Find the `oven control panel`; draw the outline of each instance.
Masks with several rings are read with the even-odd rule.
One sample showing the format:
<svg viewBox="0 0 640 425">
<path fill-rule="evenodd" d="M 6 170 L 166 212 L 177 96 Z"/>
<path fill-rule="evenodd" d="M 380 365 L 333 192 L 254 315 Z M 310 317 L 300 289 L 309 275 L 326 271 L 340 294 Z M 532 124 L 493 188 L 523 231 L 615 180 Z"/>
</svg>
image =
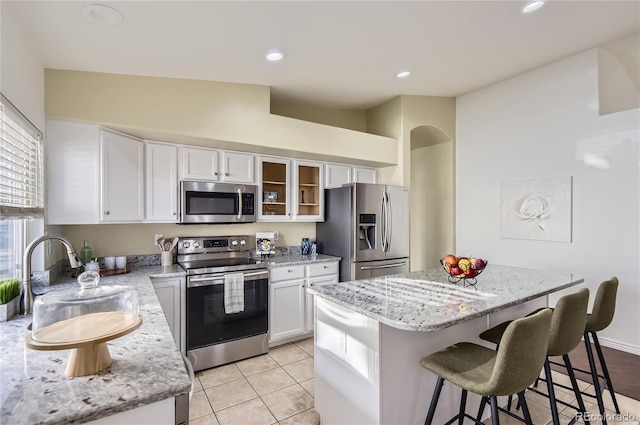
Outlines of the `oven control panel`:
<svg viewBox="0 0 640 425">
<path fill-rule="evenodd" d="M 250 250 L 249 235 L 243 235 L 241 236 L 226 236 L 204 237 L 188 237 L 180 238 L 177 246 L 179 255 L 206 253 L 226 252 L 233 251 L 246 251 Z"/>
</svg>

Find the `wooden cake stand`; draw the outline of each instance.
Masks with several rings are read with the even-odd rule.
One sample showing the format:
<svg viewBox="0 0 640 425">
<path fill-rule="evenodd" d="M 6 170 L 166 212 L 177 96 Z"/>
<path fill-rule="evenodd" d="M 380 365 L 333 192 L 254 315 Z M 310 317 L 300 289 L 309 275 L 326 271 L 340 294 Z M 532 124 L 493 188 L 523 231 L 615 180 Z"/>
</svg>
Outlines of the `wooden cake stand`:
<svg viewBox="0 0 640 425">
<path fill-rule="evenodd" d="M 40 330 L 37 335 L 37 341 L 33 339 L 32 334 L 28 334 L 26 338 L 26 344 L 30 349 L 47 351 L 72 349 L 65 372 L 66 376 L 74 377 L 94 374 L 107 368 L 113 363 L 106 342 L 128 334 L 141 326 L 143 320 L 141 314 L 136 317 L 120 312 L 103 312 L 85 315 L 55 323 Z"/>
</svg>

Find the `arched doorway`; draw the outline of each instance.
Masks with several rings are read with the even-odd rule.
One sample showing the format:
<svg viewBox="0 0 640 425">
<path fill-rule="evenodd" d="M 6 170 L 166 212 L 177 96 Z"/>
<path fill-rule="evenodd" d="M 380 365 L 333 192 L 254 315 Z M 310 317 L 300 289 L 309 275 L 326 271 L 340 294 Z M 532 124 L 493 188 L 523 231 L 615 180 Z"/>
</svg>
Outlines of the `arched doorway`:
<svg viewBox="0 0 640 425">
<path fill-rule="evenodd" d="M 448 253 L 455 251 L 455 157 L 454 142 L 451 137 L 437 127 L 425 125 L 413 128 L 410 133 L 410 147 L 411 151 L 410 166 L 410 224 L 411 270 L 420 270 L 439 266 L 438 260 Z"/>
</svg>

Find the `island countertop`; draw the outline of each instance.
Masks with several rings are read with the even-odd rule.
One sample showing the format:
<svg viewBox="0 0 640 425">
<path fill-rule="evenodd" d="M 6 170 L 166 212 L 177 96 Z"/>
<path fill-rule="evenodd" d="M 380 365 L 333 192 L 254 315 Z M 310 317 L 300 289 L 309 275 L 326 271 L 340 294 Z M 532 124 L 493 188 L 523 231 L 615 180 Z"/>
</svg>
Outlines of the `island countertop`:
<svg viewBox="0 0 640 425">
<path fill-rule="evenodd" d="M 437 268 L 383 277 L 331 284 L 308 288 L 308 292 L 394 328 L 412 331 L 435 331 L 507 308 L 583 282 L 583 278 L 576 277 L 571 273 L 556 273 L 530 269 L 489 264 L 481 274 L 477 276 L 477 284 L 473 286 L 449 282 L 447 273 L 441 268 Z"/>
<path fill-rule="evenodd" d="M 2 385 L 0 422 L 13 425 L 24 424 L 69 424 L 86 422 L 160 401 L 189 392 L 191 384 L 181 356 L 177 348 L 150 280 L 149 276 L 161 277 L 184 276 L 184 272 L 177 266 L 167 267 L 147 266 L 136 269 L 130 273 L 101 278 L 101 284 L 113 284 L 132 285 L 139 293 L 139 310 L 143 318 L 143 325 L 132 333 L 107 342 L 113 362 L 111 366 L 98 374 L 81 377 L 66 377 L 64 373 L 70 351 L 36 351 L 25 347 L 25 337 L 29 332 L 26 327 L 32 322 L 32 315 L 16 317 L 0 324 L 0 381 Z M 39 293 L 69 288 L 76 279 L 68 279 L 59 284 L 37 289 Z"/>
</svg>

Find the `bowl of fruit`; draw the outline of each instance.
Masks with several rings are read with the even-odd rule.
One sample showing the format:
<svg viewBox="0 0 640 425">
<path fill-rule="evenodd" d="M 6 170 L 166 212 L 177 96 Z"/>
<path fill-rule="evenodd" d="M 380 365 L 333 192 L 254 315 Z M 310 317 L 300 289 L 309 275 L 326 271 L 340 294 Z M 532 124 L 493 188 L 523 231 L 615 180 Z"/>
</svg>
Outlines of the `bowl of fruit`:
<svg viewBox="0 0 640 425">
<path fill-rule="evenodd" d="M 450 253 L 440 260 L 442 266 L 448 275 L 448 280 L 453 283 L 463 281 L 465 285 L 475 285 L 477 281 L 476 277 L 484 270 L 487 264 L 487 261 L 483 259 L 469 256 L 469 257 L 464 256 L 458 257 Z"/>
</svg>

